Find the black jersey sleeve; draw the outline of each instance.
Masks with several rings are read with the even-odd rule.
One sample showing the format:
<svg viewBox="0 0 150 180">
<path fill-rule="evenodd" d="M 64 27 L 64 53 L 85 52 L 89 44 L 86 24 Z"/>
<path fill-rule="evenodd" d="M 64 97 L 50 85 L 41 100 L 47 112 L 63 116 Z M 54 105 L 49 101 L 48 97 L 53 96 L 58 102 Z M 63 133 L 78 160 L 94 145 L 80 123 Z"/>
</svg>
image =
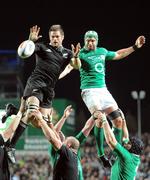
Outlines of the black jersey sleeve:
<svg viewBox="0 0 150 180">
<path fill-rule="evenodd" d="M 36 53 L 41 50 L 43 43 L 39 42 L 35 42 L 35 51 L 34 52 Z"/>
</svg>

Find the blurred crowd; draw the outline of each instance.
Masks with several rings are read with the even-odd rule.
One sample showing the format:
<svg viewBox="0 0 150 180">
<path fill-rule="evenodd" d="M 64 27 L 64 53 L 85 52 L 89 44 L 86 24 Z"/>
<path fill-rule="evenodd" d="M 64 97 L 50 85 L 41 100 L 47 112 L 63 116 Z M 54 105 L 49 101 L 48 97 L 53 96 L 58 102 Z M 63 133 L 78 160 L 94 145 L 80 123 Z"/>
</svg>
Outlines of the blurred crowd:
<svg viewBox="0 0 150 180">
<path fill-rule="evenodd" d="M 17 155 L 17 164 L 12 166 L 13 165 L 10 165 L 10 169 L 12 176 L 12 180 L 52 180 L 52 168 L 50 158 L 47 152 L 46 154 L 40 155 L 24 155 L 26 156 L 21 155 Z M 99 161 L 98 161 L 96 149 L 95 140 L 93 136 L 89 136 L 86 141 L 81 147 L 81 157 L 82 157 L 81 161 L 83 168 L 84 179 L 87 180 L 109 180 L 110 174 L 110 170 L 108 169 L 104 169 Z M 146 133 L 142 134 L 142 140 L 143 140 L 145 145 L 144 152 L 141 158 L 141 162 L 137 175 L 136 180 L 150 180 L 150 133 Z M 109 149 L 106 144 L 105 147 L 105 153 L 109 155 Z"/>
</svg>

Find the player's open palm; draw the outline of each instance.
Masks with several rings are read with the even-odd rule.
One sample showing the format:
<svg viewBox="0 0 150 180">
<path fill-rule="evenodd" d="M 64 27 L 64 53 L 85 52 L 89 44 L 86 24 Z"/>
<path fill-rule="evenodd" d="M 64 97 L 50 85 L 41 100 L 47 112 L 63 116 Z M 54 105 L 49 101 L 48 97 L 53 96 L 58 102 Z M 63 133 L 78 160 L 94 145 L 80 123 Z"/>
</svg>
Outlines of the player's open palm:
<svg viewBox="0 0 150 180">
<path fill-rule="evenodd" d="M 74 57 L 78 57 L 81 47 L 79 42 L 76 46 L 76 47 L 72 44 L 71 46 Z"/>
<path fill-rule="evenodd" d="M 30 28 L 30 32 L 29 39 L 35 42 L 36 41 L 43 36 L 39 35 L 40 29 L 41 28 L 36 25 Z"/>
<path fill-rule="evenodd" d="M 72 105 L 69 105 L 69 107 L 68 105 L 64 111 L 64 117 L 66 118 L 71 114 L 72 110 Z"/>
<path fill-rule="evenodd" d="M 138 48 L 140 48 L 144 45 L 142 44 L 146 44 L 145 43 L 146 38 L 143 36 L 139 36 L 136 41 L 135 44 Z"/>
</svg>

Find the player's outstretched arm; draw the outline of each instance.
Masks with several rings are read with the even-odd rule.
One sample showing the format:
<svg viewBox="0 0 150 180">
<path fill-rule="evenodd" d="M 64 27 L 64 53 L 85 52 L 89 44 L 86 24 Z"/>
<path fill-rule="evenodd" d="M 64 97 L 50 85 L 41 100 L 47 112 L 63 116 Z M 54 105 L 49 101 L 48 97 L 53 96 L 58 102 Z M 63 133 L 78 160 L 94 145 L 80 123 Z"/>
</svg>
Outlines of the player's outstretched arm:
<svg viewBox="0 0 150 180">
<path fill-rule="evenodd" d="M 126 122 L 127 121 L 123 120 L 123 124 L 122 128 L 123 132 L 123 139 L 122 139 L 124 143 L 127 143 L 129 140 L 129 134 Z"/>
<path fill-rule="evenodd" d="M 96 120 L 99 121 L 101 124 L 102 122 L 102 124 L 104 131 L 105 138 L 108 145 L 112 150 L 114 149 L 117 143 L 117 141 L 111 128 L 109 124 L 105 115 L 106 114 L 104 114 L 100 112 L 101 113 L 97 114 L 98 119 Z"/>
<path fill-rule="evenodd" d="M 125 57 L 126 57 L 138 49 L 142 47 L 145 43 L 146 38 L 143 36 L 139 36 L 136 41 L 134 45 L 127 48 L 119 49 L 121 50 L 116 51 L 116 56 L 112 59 L 115 60 L 119 60 Z"/>
<path fill-rule="evenodd" d="M 47 123 L 43 118 L 41 112 L 38 110 L 33 112 L 37 121 L 39 121 L 41 127 L 45 136 L 48 140 L 50 143 L 51 141 L 51 143 L 56 150 L 61 148 L 62 144 L 61 139 L 60 141 L 59 135 L 57 135 L 55 131 L 49 127 Z"/>
</svg>

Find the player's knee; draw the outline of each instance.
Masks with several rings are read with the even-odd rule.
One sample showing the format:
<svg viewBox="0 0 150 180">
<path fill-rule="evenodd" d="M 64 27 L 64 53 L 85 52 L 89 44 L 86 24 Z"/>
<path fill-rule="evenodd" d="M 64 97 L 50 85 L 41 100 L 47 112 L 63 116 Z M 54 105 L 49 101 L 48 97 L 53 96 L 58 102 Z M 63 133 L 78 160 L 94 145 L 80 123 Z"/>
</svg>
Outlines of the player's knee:
<svg viewBox="0 0 150 180">
<path fill-rule="evenodd" d="M 124 116 L 123 112 L 119 109 L 116 110 L 107 115 L 107 118 L 112 121 L 113 125 L 114 126 L 118 128 L 121 128 L 123 123 L 122 120 L 124 120 Z"/>
<path fill-rule="evenodd" d="M 34 112 L 39 109 L 39 106 L 36 104 L 28 104 L 27 109 L 27 114 L 28 118 L 31 118 L 33 116 L 33 112 Z"/>
<path fill-rule="evenodd" d="M 115 110 L 109 114 L 107 116 L 108 119 L 112 121 L 113 120 L 117 119 L 118 118 L 124 120 L 125 119 L 124 116 L 123 112 L 119 109 Z"/>
</svg>

